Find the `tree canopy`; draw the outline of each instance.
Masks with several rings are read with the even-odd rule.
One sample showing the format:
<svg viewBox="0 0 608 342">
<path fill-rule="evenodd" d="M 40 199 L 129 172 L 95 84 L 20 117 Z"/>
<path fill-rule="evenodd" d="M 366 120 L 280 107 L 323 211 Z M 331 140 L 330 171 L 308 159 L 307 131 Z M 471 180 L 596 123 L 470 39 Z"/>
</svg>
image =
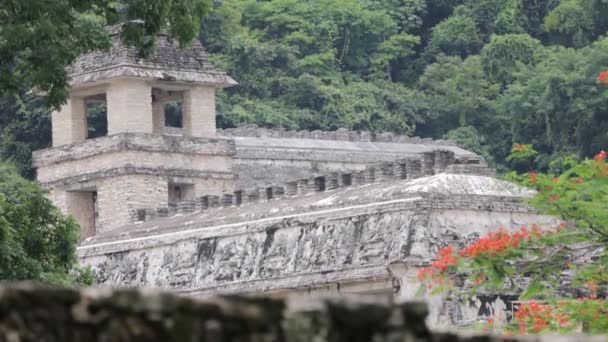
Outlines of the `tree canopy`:
<svg viewBox="0 0 608 342">
<path fill-rule="evenodd" d="M 166 25 L 169 29 L 170 33 L 183 44 L 189 43 L 197 36 L 202 17 L 209 11 L 209 0 L 169 0 L 157 1 L 135 0 L 79 0 L 75 1 L 61 0 L 3 0 L 0 9 L 0 95 L 14 94 L 23 89 L 46 93 L 47 105 L 53 107 L 61 106 L 67 95 L 68 81 L 65 68 L 81 54 L 95 50 L 102 50 L 110 47 L 110 38 L 104 26 L 122 23 L 122 36 L 125 41 L 139 48 L 140 53 L 145 56 L 152 51 L 158 31 Z"/>
<path fill-rule="evenodd" d="M 240 86 L 227 90 L 220 99 L 220 125 L 230 126 L 245 122 L 266 126 L 311 129 L 332 129 L 344 127 L 442 138 L 448 136 L 467 146 L 473 142 L 477 151 L 495 162 L 503 171 L 509 166 L 503 162 L 514 142 L 533 143 L 540 153 L 536 162 L 545 171 L 552 162 L 565 156 L 589 156 L 607 146 L 605 106 L 606 102 L 605 90 L 597 84 L 595 77 L 599 71 L 608 68 L 608 61 L 604 60 L 607 4 L 601 1 L 587 0 L 481 0 L 442 1 L 436 0 L 313 0 L 304 2 L 291 0 L 253 1 L 224 0 L 214 3 L 214 10 L 203 20 L 202 39 L 216 63 L 239 81 Z"/>
<path fill-rule="evenodd" d="M 82 283 L 91 283 L 92 277 L 85 271 L 79 270 L 76 266 L 76 245 L 78 241 L 78 226 L 73 220 L 62 215 L 44 195 L 43 191 L 37 183 L 23 179 L 18 174 L 14 167 L 4 163 L 0 163 L 0 280 L 27 280 L 50 284 L 72 285 Z"/>
</svg>

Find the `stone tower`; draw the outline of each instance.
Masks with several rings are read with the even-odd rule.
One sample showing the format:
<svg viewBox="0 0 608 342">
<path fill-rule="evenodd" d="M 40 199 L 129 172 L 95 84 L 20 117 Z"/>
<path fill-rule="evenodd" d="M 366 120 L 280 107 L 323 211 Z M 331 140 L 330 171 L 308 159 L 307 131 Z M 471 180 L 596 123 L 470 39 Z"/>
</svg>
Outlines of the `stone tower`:
<svg viewBox="0 0 608 342">
<path fill-rule="evenodd" d="M 196 198 L 197 194 L 231 191 L 233 187 L 232 161 L 235 150 L 233 140 L 215 138 L 215 92 L 217 88 L 232 86 L 237 83 L 224 73 L 217 70 L 209 63 L 207 54 L 198 40 L 184 50 L 164 32 L 158 35 L 156 52 L 146 60 L 139 59 L 136 49 L 122 45 L 119 36 L 119 30 L 111 31 L 114 46 L 109 52 L 94 52 L 81 57 L 68 69 L 71 87 L 67 103 L 52 115 L 52 148 L 34 152 L 34 164 L 38 169 L 38 180 L 48 188 L 52 201 L 66 213 L 73 215 L 81 226 L 83 238 L 136 221 L 138 214 L 137 208 L 165 208 L 173 203 Z M 95 120 L 97 131 L 91 129 Z M 98 110 L 105 104 L 106 111 Z"/>
</svg>

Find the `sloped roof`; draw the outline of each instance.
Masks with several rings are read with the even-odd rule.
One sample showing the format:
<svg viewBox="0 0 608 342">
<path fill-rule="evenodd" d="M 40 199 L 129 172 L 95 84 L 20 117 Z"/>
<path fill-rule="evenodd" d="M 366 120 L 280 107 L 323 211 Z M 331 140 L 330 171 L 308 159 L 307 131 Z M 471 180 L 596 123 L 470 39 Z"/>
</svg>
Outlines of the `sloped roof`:
<svg viewBox="0 0 608 342">
<path fill-rule="evenodd" d="M 146 60 L 139 58 L 136 48 L 124 44 L 120 37 L 119 29 L 109 29 L 113 47 L 108 51 L 96 51 L 81 56 L 67 69 L 70 77 L 72 86 L 118 77 L 138 77 L 161 80 L 192 83 L 211 84 L 223 87 L 238 84 L 234 80 L 223 72 L 216 69 L 209 61 L 208 55 L 199 40 L 195 39 L 189 47 L 180 48 L 179 42 L 171 38 L 166 31 L 162 31 L 158 34 L 156 47 L 154 53 Z"/>
<path fill-rule="evenodd" d="M 226 227 L 244 226 L 246 231 L 247 222 L 261 221 L 310 214 L 317 212 L 325 212 L 352 207 L 360 207 L 399 200 L 411 201 L 412 205 L 421 200 L 430 200 L 434 206 L 440 206 L 444 201 L 449 207 L 464 208 L 468 204 L 476 207 L 482 204 L 499 203 L 508 204 L 512 209 L 533 210 L 526 205 L 519 203 L 522 199 L 534 196 L 534 191 L 506 181 L 484 176 L 442 173 L 437 175 L 414 179 L 389 181 L 308 194 L 289 198 L 251 203 L 239 207 L 215 208 L 193 213 L 178 214 L 171 217 L 127 225 L 89 238 L 81 243 L 81 250 L 100 244 L 115 243 L 124 240 L 148 238 L 152 240 L 156 237 L 171 236 L 194 233 L 200 230 L 216 233 Z"/>
</svg>

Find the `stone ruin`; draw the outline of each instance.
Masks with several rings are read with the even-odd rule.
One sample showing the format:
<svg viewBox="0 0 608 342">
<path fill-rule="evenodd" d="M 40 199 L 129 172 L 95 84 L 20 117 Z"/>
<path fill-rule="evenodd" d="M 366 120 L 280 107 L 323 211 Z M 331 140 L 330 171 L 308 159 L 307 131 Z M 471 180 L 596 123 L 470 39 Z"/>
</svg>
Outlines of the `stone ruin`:
<svg viewBox="0 0 608 342">
<path fill-rule="evenodd" d="M 49 190 L 49 197 L 62 211 L 73 216 L 81 226 L 82 241 L 77 252 L 82 264 L 91 266 L 100 285 L 161 288 L 196 297 L 224 294 L 309 296 L 313 294 L 356 294 L 388 298 L 398 302 L 414 299 L 418 288 L 415 276 L 418 268 L 429 264 L 434 253 L 444 245 L 463 245 L 490 230 L 553 222 L 521 202 L 533 193 L 498 178 L 482 157 L 461 148 L 451 142 L 340 129 L 333 132 L 266 129 L 251 125 L 219 131 L 215 127 L 215 90 L 237 84 L 231 78 L 213 67 L 198 40 L 189 48 L 182 49 L 164 33 L 159 34 L 157 51 L 149 60 L 139 60 L 135 49 L 122 46 L 115 32 L 115 45 L 109 52 L 84 55 L 70 68 L 71 86 L 69 102 L 52 116 L 53 147 L 33 153 L 39 181 Z M 431 324 L 464 322 L 475 318 L 487 304 L 483 298 L 470 309 L 431 297 Z M 102 103 L 107 107 L 106 134 L 99 136 L 90 130 L 91 107 Z"/>
</svg>

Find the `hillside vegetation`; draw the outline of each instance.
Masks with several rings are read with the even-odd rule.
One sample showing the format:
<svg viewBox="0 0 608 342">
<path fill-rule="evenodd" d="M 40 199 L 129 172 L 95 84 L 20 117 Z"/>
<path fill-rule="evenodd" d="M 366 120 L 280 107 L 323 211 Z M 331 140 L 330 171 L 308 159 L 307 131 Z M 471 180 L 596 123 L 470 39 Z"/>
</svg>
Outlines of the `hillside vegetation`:
<svg viewBox="0 0 608 342">
<path fill-rule="evenodd" d="M 531 144 L 539 151 L 535 166 L 540 170 L 560 171 L 561 161 L 567 156 L 591 156 L 608 146 L 608 91 L 595 80 L 598 73 L 608 68 L 608 39 L 604 38 L 608 25 L 608 3 L 601 0 L 273 0 L 214 0 L 212 12 L 202 22 L 201 37 L 215 64 L 229 73 L 240 85 L 222 92 L 217 103 L 220 127 L 230 127 L 242 123 L 256 123 L 262 126 L 296 129 L 334 129 L 345 127 L 356 130 L 391 131 L 395 133 L 437 138 L 448 137 L 481 154 L 504 170 L 512 165 L 505 164 L 505 158 L 515 142 Z M 0 158 L 10 158 L 18 164 L 25 175 L 32 176 L 28 158 L 31 150 L 49 144 L 48 112 L 32 96 L 0 99 Z"/>
</svg>

